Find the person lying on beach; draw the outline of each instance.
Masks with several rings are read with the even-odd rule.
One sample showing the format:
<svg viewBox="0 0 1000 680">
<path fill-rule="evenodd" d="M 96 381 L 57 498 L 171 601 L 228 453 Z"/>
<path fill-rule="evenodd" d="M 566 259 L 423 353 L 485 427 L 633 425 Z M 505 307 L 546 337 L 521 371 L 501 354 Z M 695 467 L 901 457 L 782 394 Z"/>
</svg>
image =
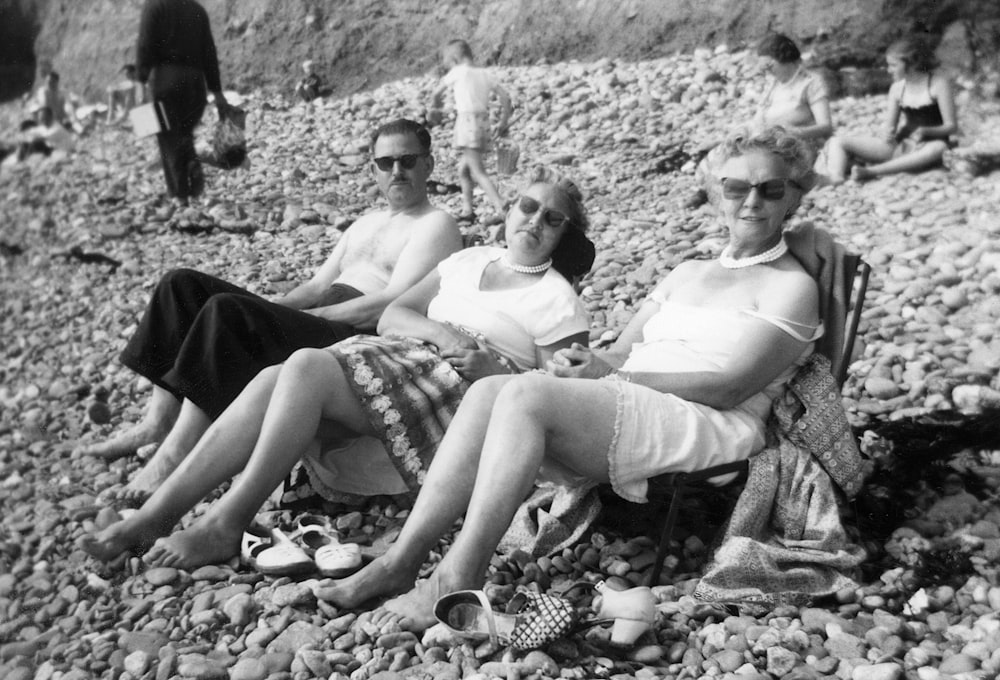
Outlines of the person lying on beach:
<svg viewBox="0 0 1000 680">
<path fill-rule="evenodd" d="M 269 495 L 304 455 L 314 480 L 323 457 L 317 454 L 317 438 L 329 433 L 377 436 L 410 494 L 416 494 L 443 434 L 468 388 L 491 375 L 518 373 L 538 368 L 560 351 L 588 339 L 589 317 L 569 280 L 590 269 L 594 255 L 583 233 L 587 223 L 579 188 L 549 169 L 537 173 L 506 216 L 506 248 L 479 246 L 452 255 L 385 310 L 378 327 L 380 336 L 357 336 L 326 348 L 298 350 L 284 364 L 263 370 L 210 428 L 195 449 L 135 514 L 80 542 L 82 547 L 97 559 L 112 560 L 126 550 L 145 551 L 148 564 L 188 569 L 228 560 L 239 552 L 242 534 Z M 239 473 L 229 490 L 188 528 L 170 535 L 174 525 L 209 492 Z"/>
<path fill-rule="evenodd" d="M 430 133 L 416 122 L 401 119 L 382 125 L 373 133 L 371 171 L 389 206 L 364 215 L 345 231 L 325 262 L 311 279 L 272 302 L 208 274 L 186 269 L 175 270 L 161 277 L 135 333 L 120 356 L 124 365 L 153 382 L 153 392 L 142 421 L 110 440 L 78 448 L 77 454 L 113 458 L 134 454 L 141 446 L 160 443 L 155 455 L 129 484 L 127 490 L 143 497 L 156 488 L 192 449 L 211 422 L 218 417 L 261 369 L 283 361 L 295 350 L 305 347 L 323 347 L 364 331 L 373 331 L 385 307 L 448 256 L 462 248 L 461 236 L 453 217 L 428 201 L 427 181 L 434 167 Z"/>
<path fill-rule="evenodd" d="M 481 589 L 492 556 L 515 512 L 538 478 L 583 487 L 604 483 L 630 502 L 646 502 L 647 478 L 669 471 L 689 471 L 749 457 L 765 447 L 765 422 L 774 400 L 811 353 L 821 333 L 818 285 L 789 251 L 783 236 L 784 225 L 813 183 L 813 152 L 801 138 L 779 127 L 754 134 L 736 133 L 723 142 L 715 173 L 720 211 L 729 231 L 729 242 L 717 260 L 683 262 L 654 289 L 608 352 L 597 352 L 580 345 L 556 353 L 546 372 L 484 378 L 470 387 L 434 458 L 416 502 L 400 534 L 386 553 L 355 574 L 323 589 L 319 596 L 341 608 L 356 608 L 377 598 L 413 589 L 385 603 L 384 607 L 419 629 L 434 623 L 433 606 L 439 597 L 463 589 Z M 461 530 L 428 579 L 414 583 L 419 570 L 437 541 L 464 515 Z"/>
<path fill-rule="evenodd" d="M 929 43 L 924 38 L 912 37 L 896 41 L 886 50 L 886 65 L 894 81 L 889 90 L 885 127 L 880 137 L 838 136 L 831 139 L 828 155 L 829 182 L 833 184 L 844 183 L 849 169 L 852 180 L 863 181 L 883 175 L 904 172 L 917 172 L 940 164 L 946 149 L 953 145 L 958 128 L 952 81 L 947 75 L 936 69 L 937 61 Z"/>
</svg>

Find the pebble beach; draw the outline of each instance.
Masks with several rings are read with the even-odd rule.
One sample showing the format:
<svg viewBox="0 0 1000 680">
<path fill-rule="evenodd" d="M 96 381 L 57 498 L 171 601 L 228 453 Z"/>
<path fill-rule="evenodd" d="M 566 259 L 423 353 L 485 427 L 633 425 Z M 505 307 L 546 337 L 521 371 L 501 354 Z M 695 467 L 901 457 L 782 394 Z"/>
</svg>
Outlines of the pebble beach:
<svg viewBox="0 0 1000 680">
<path fill-rule="evenodd" d="M 267 296 L 287 291 L 321 264 L 344 228 L 381 200 L 368 166 L 367 135 L 378 123 L 397 117 L 421 118 L 436 80 L 430 75 L 307 104 L 265 92 L 238 93 L 247 115 L 248 163 L 233 171 L 206 168 L 207 191 L 191 208 L 175 209 L 162 198 L 163 182 L 154 139 L 135 139 L 126 123 L 96 124 L 73 153 L 0 164 L 0 678 L 10 680 L 197 680 L 640 678 L 755 680 L 990 679 L 1000 671 L 1000 440 L 962 450 L 962 479 L 976 478 L 975 488 L 927 486 L 908 520 L 871 550 L 879 568 L 823 606 L 777 609 L 763 616 L 733 614 L 690 597 L 708 550 L 697 534 L 682 537 L 656 588 L 658 624 L 630 650 L 611 647 L 606 630 L 595 627 L 528 654 L 409 632 L 371 612 L 339 610 L 322 599 L 326 578 L 265 577 L 236 561 L 190 571 L 146 567 L 136 555 L 100 565 L 74 545 L 79 536 L 106 526 L 128 510 L 106 500 L 144 464 L 142 456 L 112 460 L 73 456 L 72 449 L 139 420 L 151 387 L 116 361 L 160 275 L 175 267 L 199 268 Z M 685 259 L 716 257 L 725 243 L 725 231 L 711 205 L 687 206 L 696 185 L 694 150 L 752 114 L 765 83 L 746 53 L 722 48 L 642 62 L 608 60 L 496 68 L 516 104 L 510 139 L 521 150 L 516 173 L 500 177 L 501 193 L 514 196 L 525 171 L 536 163 L 554 164 L 576 180 L 586 196 L 598 258 L 582 286 L 595 344 L 613 339 L 651 288 Z M 843 397 L 865 454 L 907 459 L 864 432 L 878 424 L 947 411 L 974 414 L 1000 408 L 1000 171 L 975 177 L 942 169 L 817 189 L 806 197 L 796 217 L 826 229 L 874 268 Z M 620 588 L 644 582 L 656 547 L 650 539 L 599 521 L 579 544 L 548 559 L 496 555 L 485 590 L 497 604 L 510 599 L 517 587 L 560 592 L 570 581 L 603 579 Z M 407 512 L 384 498 L 340 511 L 332 518 L 343 535 L 375 555 L 396 533 Z M 1000 136 L 1000 103 L 958 88 L 962 146 Z M 458 215 L 461 209 L 448 116 L 433 131 L 436 161 L 432 201 Z M 886 96 L 840 97 L 831 102 L 838 133 L 866 133 L 880 127 Z M 916 582 L 918 554 L 943 545 L 963 556 L 961 577 Z M 292 521 L 276 497 L 262 511 L 275 523 Z M 9 107 L 0 114 L 3 135 L 20 114 Z M 207 113 L 199 134 L 207 140 L 215 119 Z M 451 540 L 446 538 L 428 561 L 429 570 Z M 204 511 L 204 503 L 182 520 L 185 525 Z M 487 227 L 464 227 L 474 239 Z"/>
</svg>

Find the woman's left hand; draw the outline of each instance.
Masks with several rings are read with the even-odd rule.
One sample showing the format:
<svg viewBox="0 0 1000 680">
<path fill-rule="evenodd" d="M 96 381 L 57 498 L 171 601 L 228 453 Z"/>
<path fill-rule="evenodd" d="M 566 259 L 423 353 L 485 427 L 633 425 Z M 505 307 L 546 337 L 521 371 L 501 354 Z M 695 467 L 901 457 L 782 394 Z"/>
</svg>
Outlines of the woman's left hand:
<svg viewBox="0 0 1000 680">
<path fill-rule="evenodd" d="M 922 127 L 917 127 L 911 135 L 912 140 L 919 143 L 923 141 L 927 138 L 925 132 L 925 128 L 921 126 Z"/>
<path fill-rule="evenodd" d="M 477 338 L 478 349 L 453 348 L 441 351 L 441 355 L 464 379 L 474 382 L 480 378 L 509 372 L 494 355 L 492 351 Z"/>
<path fill-rule="evenodd" d="M 614 367 L 595 353 L 590 348 L 574 342 L 570 348 L 557 351 L 546 367 L 549 373 L 558 377 L 593 379 L 601 378 L 615 371 Z"/>
</svg>

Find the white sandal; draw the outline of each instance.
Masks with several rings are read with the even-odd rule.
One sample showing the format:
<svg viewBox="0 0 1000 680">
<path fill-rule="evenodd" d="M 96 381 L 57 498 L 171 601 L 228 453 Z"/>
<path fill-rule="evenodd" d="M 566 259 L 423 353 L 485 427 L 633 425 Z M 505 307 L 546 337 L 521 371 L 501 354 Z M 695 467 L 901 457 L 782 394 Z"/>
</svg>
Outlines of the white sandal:
<svg viewBox="0 0 1000 680">
<path fill-rule="evenodd" d="M 303 515 L 297 520 L 298 530 L 294 535 L 308 550 L 315 551 L 313 557 L 317 568 L 322 576 L 334 578 L 345 576 L 357 570 L 363 564 L 359 545 L 354 543 L 340 543 L 338 534 L 326 518 L 315 515 Z"/>
<path fill-rule="evenodd" d="M 265 536 L 260 528 L 252 526 L 244 532 L 241 544 L 241 555 L 244 561 L 261 573 L 267 575 L 290 575 L 312 571 L 316 565 L 304 550 L 288 538 L 280 529 L 273 528 Z"/>
</svg>

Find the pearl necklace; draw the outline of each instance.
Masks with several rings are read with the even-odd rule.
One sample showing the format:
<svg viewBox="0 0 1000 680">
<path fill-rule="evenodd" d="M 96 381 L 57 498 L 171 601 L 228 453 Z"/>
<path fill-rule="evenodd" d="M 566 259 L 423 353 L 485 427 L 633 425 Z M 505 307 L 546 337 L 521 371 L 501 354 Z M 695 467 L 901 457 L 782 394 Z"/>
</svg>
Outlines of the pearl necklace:
<svg viewBox="0 0 1000 680">
<path fill-rule="evenodd" d="M 536 274 L 545 272 L 552 266 L 552 259 L 550 258 L 544 262 L 537 265 L 521 265 L 511 262 L 507 253 L 499 260 L 503 266 L 514 272 L 525 274 Z"/>
<path fill-rule="evenodd" d="M 733 258 L 730 254 L 731 245 L 727 245 L 719 257 L 719 262 L 724 268 L 731 269 L 738 269 L 774 261 L 780 258 L 788 251 L 788 247 L 783 237 L 775 246 L 763 252 L 756 255 L 744 258 Z"/>
</svg>

